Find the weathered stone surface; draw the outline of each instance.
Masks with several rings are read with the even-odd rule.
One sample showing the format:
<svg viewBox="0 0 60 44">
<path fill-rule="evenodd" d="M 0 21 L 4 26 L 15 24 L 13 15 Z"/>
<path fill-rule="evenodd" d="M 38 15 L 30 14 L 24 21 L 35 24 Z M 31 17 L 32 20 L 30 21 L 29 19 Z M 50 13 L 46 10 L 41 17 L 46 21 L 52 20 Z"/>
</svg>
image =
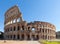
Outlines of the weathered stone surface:
<svg viewBox="0 0 60 44">
<path fill-rule="evenodd" d="M 28 23 L 27 22 L 23 20 L 22 15 L 17 6 L 14 6 L 8 10 L 5 14 L 5 19 L 4 26 L 5 24 L 4 29 L 4 35 L 5 39 L 9 39 L 10 41 L 10 39 L 15 40 L 34 40 L 45 39 L 46 40 L 47 39 L 48 40 L 57 38 L 56 37 L 55 31 L 56 29 L 54 25 L 47 22 L 36 21 Z"/>
</svg>

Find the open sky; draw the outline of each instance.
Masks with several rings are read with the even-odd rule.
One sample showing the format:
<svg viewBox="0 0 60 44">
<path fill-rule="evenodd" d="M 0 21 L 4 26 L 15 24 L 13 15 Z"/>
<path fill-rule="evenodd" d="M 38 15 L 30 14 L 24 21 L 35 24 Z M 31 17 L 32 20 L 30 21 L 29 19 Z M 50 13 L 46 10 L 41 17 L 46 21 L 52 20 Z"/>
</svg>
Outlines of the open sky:
<svg viewBox="0 0 60 44">
<path fill-rule="evenodd" d="M 0 31 L 4 31 L 4 15 L 6 11 L 10 8 L 15 5 L 17 5 L 22 13 L 23 19 L 28 22 L 30 22 L 33 21 L 31 22 L 36 21 L 43 21 L 51 23 L 55 25 L 56 27 L 56 31 L 60 31 L 60 0 L 0 0 Z"/>
</svg>

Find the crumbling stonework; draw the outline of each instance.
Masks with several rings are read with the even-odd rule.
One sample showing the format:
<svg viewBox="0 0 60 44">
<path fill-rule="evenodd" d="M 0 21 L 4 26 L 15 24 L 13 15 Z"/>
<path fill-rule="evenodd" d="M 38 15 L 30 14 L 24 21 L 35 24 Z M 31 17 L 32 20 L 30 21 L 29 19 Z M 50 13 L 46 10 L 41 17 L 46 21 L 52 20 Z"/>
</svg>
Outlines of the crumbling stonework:
<svg viewBox="0 0 60 44">
<path fill-rule="evenodd" d="M 22 15 L 17 6 L 14 6 L 8 10 L 7 11 L 5 14 L 5 18 L 4 27 L 4 35 L 5 39 L 7 39 L 11 40 L 9 39 L 14 40 L 37 40 L 42 39 L 49 40 L 57 38 L 56 37 L 55 31 L 56 29 L 54 25 L 47 22 L 36 21 L 28 23 L 22 19 Z"/>
</svg>

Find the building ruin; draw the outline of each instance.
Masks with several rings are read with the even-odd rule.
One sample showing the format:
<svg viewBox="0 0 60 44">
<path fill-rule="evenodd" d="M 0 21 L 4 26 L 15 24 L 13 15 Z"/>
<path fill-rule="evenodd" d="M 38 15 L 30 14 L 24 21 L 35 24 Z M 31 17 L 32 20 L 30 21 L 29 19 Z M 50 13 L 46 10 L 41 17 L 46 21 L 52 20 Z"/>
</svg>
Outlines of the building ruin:
<svg viewBox="0 0 60 44">
<path fill-rule="evenodd" d="M 56 29 L 54 25 L 47 22 L 36 21 L 28 23 L 27 22 L 23 20 L 22 15 L 22 13 L 20 12 L 18 7 L 16 6 L 14 6 L 8 10 L 7 11 L 5 14 L 5 18 L 4 27 L 4 38 L 8 40 L 37 40 L 42 39 L 49 40 L 57 38 L 56 37 L 55 31 Z"/>
</svg>

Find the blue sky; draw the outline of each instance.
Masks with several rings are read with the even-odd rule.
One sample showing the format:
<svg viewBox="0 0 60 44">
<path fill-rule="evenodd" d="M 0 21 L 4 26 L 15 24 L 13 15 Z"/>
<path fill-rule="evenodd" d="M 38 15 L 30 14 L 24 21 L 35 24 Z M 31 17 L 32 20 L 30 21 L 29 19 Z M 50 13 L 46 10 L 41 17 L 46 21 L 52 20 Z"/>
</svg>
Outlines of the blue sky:
<svg viewBox="0 0 60 44">
<path fill-rule="evenodd" d="M 0 31 L 4 31 L 4 15 L 6 11 L 10 8 L 15 5 L 17 5 L 22 13 L 23 19 L 28 22 L 30 22 L 33 21 L 31 22 L 36 21 L 42 21 L 49 22 L 55 25 L 56 27 L 56 31 L 60 31 L 60 0 L 0 0 Z"/>
</svg>

